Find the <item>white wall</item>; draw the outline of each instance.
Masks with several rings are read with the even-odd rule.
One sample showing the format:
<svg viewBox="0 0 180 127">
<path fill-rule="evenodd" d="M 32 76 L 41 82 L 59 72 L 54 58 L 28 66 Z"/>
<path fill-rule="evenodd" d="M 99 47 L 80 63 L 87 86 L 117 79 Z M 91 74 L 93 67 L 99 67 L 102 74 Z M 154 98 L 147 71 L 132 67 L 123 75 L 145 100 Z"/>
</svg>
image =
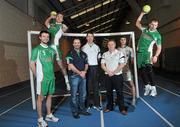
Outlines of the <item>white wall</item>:
<svg viewBox="0 0 180 127">
<path fill-rule="evenodd" d="M 18 82 L 24 81 L 29 79 L 28 57 L 27 46 L 27 31 L 30 30 L 39 30 L 43 29 L 43 25 L 36 22 L 35 24 L 31 23 L 33 22 L 33 18 L 23 13 L 18 9 L 3 0 L 1 0 L 0 9 L 0 59 L 0 88 L 6 86 L 14 84 Z"/>
</svg>

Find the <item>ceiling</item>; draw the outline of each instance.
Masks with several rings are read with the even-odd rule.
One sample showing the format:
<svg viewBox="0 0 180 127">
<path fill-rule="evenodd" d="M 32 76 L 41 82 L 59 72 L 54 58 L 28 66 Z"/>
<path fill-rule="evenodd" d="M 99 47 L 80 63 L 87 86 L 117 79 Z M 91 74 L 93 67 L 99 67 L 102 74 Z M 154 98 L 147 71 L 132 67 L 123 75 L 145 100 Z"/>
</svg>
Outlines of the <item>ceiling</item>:
<svg viewBox="0 0 180 127">
<path fill-rule="evenodd" d="M 121 25 L 125 23 L 126 22 L 125 20 L 128 13 L 131 9 L 130 5 L 132 6 L 133 3 L 129 4 L 129 0 L 79 0 L 65 0 L 62 2 L 63 0 L 48 0 L 55 10 L 64 14 L 64 23 L 69 27 L 72 32 L 79 32 L 84 33 L 91 32 L 95 33 L 108 32 L 114 32 L 119 31 Z"/>
</svg>

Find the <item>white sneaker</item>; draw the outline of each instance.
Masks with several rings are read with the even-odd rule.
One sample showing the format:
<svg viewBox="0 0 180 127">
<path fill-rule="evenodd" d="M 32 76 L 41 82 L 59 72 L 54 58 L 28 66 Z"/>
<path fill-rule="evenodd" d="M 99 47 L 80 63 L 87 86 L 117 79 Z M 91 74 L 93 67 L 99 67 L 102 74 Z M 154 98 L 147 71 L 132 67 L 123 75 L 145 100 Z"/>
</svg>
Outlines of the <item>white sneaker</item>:
<svg viewBox="0 0 180 127">
<path fill-rule="evenodd" d="M 151 91 L 150 96 L 151 96 L 155 97 L 157 94 L 156 87 L 155 86 L 151 86 Z"/>
<path fill-rule="evenodd" d="M 58 122 L 59 120 L 59 118 L 55 117 L 52 113 L 48 115 L 47 114 L 45 120 L 48 121 L 54 122 Z"/>
<path fill-rule="evenodd" d="M 132 99 L 131 105 L 134 106 L 136 106 L 136 99 Z"/>
<path fill-rule="evenodd" d="M 98 111 L 101 111 L 102 109 L 100 106 L 96 107 L 98 106 L 93 106 L 92 108 Z"/>
<path fill-rule="evenodd" d="M 46 123 L 47 122 L 43 120 L 43 117 L 42 117 L 38 119 L 38 127 L 47 127 L 49 125 Z"/>
<path fill-rule="evenodd" d="M 149 85 L 145 85 L 145 89 L 144 96 L 146 96 L 150 93 L 151 89 L 151 85 L 147 84 Z"/>
</svg>

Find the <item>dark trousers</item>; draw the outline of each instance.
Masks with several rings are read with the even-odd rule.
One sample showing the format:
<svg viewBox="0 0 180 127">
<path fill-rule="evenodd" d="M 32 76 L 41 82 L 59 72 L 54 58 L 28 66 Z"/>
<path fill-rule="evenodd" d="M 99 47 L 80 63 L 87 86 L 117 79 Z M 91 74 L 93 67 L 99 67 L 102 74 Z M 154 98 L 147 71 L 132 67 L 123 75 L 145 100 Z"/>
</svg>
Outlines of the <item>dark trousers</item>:
<svg viewBox="0 0 180 127">
<path fill-rule="evenodd" d="M 89 66 L 89 68 L 87 72 L 87 95 L 86 106 L 88 107 L 92 105 L 97 106 L 99 106 L 99 88 L 98 75 L 99 71 L 98 73 L 98 66 Z"/>
<path fill-rule="evenodd" d="M 123 88 L 123 79 L 122 74 L 120 75 L 115 75 L 110 77 L 107 75 L 105 75 L 106 81 L 106 87 L 107 95 L 106 93 L 107 99 L 107 103 L 106 108 L 110 110 L 114 110 L 113 109 L 114 104 L 113 106 L 114 99 L 113 96 L 113 91 L 115 88 L 117 97 L 117 103 L 119 107 L 119 110 L 123 110 L 125 108 L 124 103 Z"/>
<path fill-rule="evenodd" d="M 146 64 L 145 67 L 142 67 L 139 69 L 140 77 L 142 77 L 143 82 L 145 85 L 149 84 L 153 86 L 154 86 L 154 80 L 153 71 L 152 64 Z"/>
</svg>

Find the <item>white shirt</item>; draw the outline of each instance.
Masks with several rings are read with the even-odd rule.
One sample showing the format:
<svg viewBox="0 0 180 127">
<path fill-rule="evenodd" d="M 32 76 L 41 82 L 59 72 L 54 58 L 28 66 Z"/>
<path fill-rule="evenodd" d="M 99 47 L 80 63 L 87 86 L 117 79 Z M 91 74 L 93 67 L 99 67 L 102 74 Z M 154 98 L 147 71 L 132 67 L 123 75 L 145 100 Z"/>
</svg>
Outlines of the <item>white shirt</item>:
<svg viewBox="0 0 180 127">
<path fill-rule="evenodd" d="M 82 51 L 86 53 L 88 57 L 88 62 L 89 66 L 98 65 L 98 57 L 99 59 L 98 55 L 100 51 L 100 50 L 99 46 L 94 43 L 91 45 L 90 46 L 87 42 L 82 48 Z"/>
<path fill-rule="evenodd" d="M 114 71 L 119 65 L 120 64 L 124 64 L 125 62 L 125 58 L 124 54 L 116 49 L 114 49 L 116 50 L 112 52 L 108 51 L 104 53 L 103 53 L 101 61 L 101 64 L 105 64 L 106 68 L 109 70 L 110 70 Z M 114 74 L 117 75 L 122 74 L 122 70 L 121 70 L 118 72 Z M 104 73 L 107 74 L 107 72 Z"/>
<path fill-rule="evenodd" d="M 123 53 L 125 56 L 125 63 L 128 63 L 130 59 L 130 58 L 134 58 L 134 56 L 133 49 L 131 47 L 125 46 L 126 47 L 121 48 L 123 47 L 119 47 L 118 50 L 122 52 L 123 52 Z"/>
</svg>

